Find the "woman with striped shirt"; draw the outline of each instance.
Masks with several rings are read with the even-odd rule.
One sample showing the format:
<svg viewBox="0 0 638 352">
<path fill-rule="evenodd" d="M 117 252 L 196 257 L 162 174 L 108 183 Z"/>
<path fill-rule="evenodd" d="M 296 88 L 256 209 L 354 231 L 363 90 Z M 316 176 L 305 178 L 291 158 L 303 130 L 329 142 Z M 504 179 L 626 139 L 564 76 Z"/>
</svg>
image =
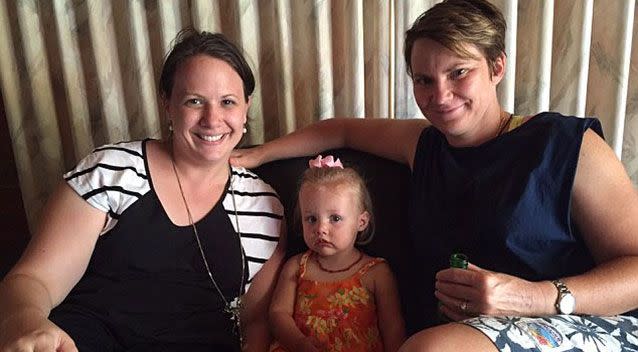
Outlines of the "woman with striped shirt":
<svg viewBox="0 0 638 352">
<path fill-rule="evenodd" d="M 0 350 L 41 351 L 212 351 L 259 350 L 269 345 L 266 312 L 276 273 L 284 254 L 281 238 L 283 208 L 274 190 L 247 169 L 229 166 L 229 156 L 246 131 L 247 111 L 255 84 L 253 75 L 238 48 L 221 35 L 203 32 L 185 31 L 178 35 L 175 46 L 166 58 L 160 80 L 160 89 L 171 136 L 165 140 L 152 139 L 108 145 L 96 149 L 67 174 L 47 206 L 40 227 L 22 257 L 0 285 Z"/>
</svg>

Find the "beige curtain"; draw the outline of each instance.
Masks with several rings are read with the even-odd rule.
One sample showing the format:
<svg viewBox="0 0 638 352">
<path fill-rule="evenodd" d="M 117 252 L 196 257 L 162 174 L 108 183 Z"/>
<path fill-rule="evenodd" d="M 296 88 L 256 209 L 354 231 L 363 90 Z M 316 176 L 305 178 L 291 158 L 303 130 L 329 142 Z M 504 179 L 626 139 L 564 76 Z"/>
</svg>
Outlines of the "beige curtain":
<svg viewBox="0 0 638 352">
<path fill-rule="evenodd" d="M 5 106 L 27 217 L 33 230 L 44 202 L 64 172 L 92 149 L 101 144 L 147 137 L 159 137 L 166 131 L 164 114 L 158 101 L 156 85 L 163 57 L 176 33 L 187 25 L 203 30 L 223 32 L 243 47 L 259 81 L 250 112 L 248 143 L 256 144 L 272 139 L 317 120 L 337 116 L 393 118 L 422 117 L 414 102 L 402 55 L 404 31 L 420 13 L 438 1 L 383 0 L 0 0 L 0 89 Z M 522 115 L 551 109 L 567 114 L 597 116 L 602 119 L 608 142 L 621 158 L 634 183 L 638 184 L 638 22 L 636 0 L 493 0 L 505 13 L 509 26 L 507 36 L 508 72 L 498 91 L 504 107 Z"/>
</svg>

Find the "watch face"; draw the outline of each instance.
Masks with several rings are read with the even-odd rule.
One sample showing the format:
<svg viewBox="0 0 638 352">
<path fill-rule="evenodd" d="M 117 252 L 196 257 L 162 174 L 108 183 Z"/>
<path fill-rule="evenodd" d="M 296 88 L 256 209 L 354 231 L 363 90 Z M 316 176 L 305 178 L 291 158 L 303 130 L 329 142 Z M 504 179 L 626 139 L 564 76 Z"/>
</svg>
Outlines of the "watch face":
<svg viewBox="0 0 638 352">
<path fill-rule="evenodd" d="M 575 299 L 572 294 L 567 293 L 562 296 L 560 300 L 559 306 L 561 314 L 570 314 L 574 311 L 575 305 Z"/>
</svg>

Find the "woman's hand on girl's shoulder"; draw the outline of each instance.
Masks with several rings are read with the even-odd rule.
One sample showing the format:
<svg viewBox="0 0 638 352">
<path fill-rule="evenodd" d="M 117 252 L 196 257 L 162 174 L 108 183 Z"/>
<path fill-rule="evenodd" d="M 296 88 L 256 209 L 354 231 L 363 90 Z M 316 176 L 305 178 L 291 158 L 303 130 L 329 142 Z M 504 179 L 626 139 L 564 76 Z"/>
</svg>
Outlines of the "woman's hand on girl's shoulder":
<svg viewBox="0 0 638 352">
<path fill-rule="evenodd" d="M 230 158 L 230 163 L 235 166 L 242 167 L 249 169 L 257 167 L 265 163 L 262 146 L 254 146 L 256 147 L 241 149 L 236 149 L 232 151 Z"/>
</svg>

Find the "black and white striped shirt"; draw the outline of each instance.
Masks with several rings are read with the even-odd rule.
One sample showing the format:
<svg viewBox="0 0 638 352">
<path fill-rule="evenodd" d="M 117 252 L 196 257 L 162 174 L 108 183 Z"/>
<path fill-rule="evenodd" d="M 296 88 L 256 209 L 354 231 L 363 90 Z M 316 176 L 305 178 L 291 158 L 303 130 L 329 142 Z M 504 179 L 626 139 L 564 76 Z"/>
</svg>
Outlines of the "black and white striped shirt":
<svg viewBox="0 0 638 352">
<path fill-rule="evenodd" d="M 99 235 L 103 236 L 115 228 L 122 216 L 136 216 L 127 212 L 137 202 L 153 190 L 148 170 L 148 165 L 145 153 L 145 141 L 134 141 L 102 146 L 98 148 L 78 163 L 76 167 L 64 175 L 65 180 L 78 194 L 94 207 L 107 213 L 107 222 Z M 255 174 L 243 168 L 232 167 L 230 187 L 234 190 L 236 204 L 233 204 L 232 192 L 227 191 L 222 202 L 225 211 L 235 231 L 241 233 L 241 243 L 244 249 L 248 265 L 248 286 L 254 276 L 273 253 L 278 242 L 283 216 L 283 207 L 275 191 Z"/>
</svg>

